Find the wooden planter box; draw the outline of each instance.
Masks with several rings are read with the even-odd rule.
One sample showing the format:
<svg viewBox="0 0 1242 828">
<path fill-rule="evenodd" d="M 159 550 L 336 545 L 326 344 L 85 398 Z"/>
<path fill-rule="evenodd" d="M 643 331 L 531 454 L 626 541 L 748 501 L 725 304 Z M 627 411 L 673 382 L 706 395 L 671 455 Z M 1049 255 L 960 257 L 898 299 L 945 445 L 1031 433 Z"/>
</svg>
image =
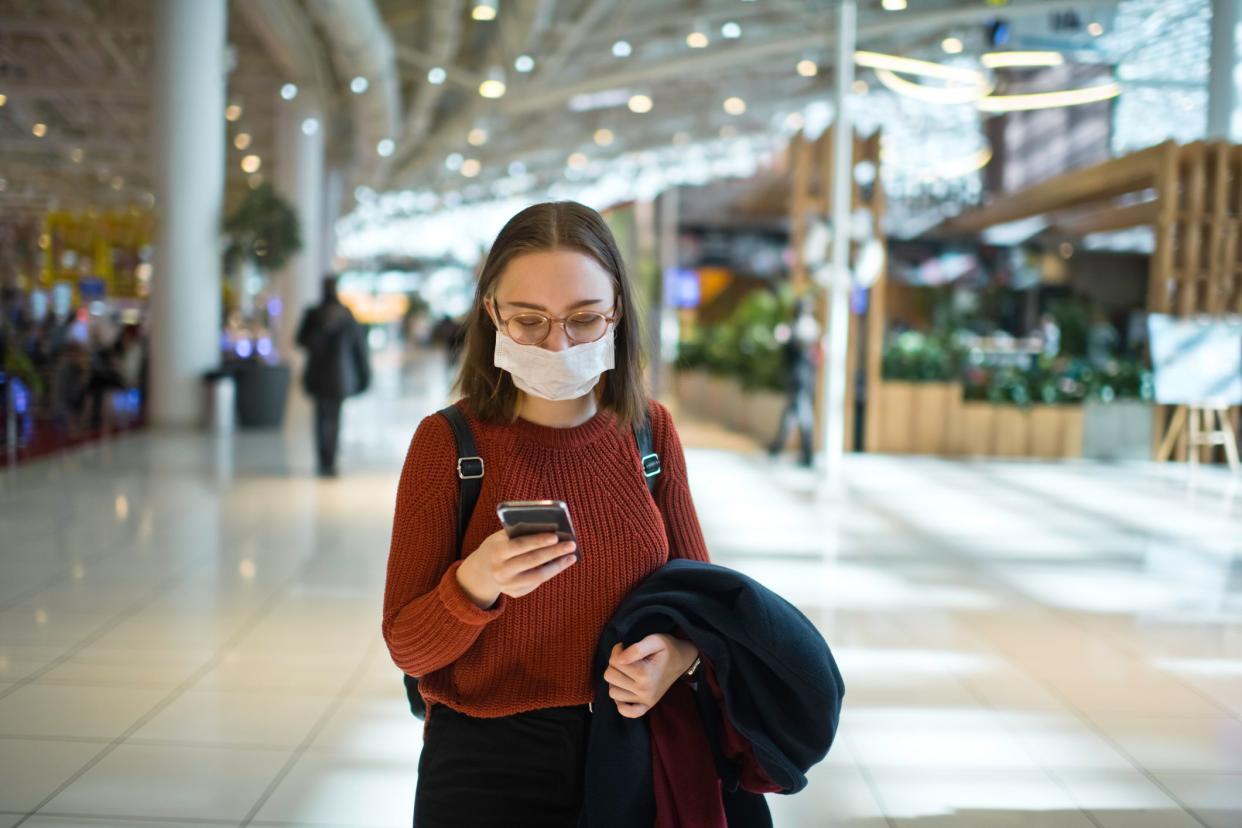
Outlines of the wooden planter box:
<svg viewBox="0 0 1242 828">
<path fill-rule="evenodd" d="M 749 390 L 744 393 L 743 406 L 745 421 L 743 430 L 763 446 L 770 444 L 776 436 L 780 425 L 780 420 L 786 404 L 786 394 L 768 390 Z"/>
<path fill-rule="evenodd" d="M 919 383 L 883 381 L 874 390 L 870 404 L 878 404 L 880 413 L 877 419 L 879 432 L 871 443 L 873 450 L 883 453 L 902 453 L 944 455 L 954 455 L 961 452 L 962 411 L 962 388 L 960 383 Z"/>
<path fill-rule="evenodd" d="M 1012 458 L 1028 457 L 1050 459 L 1076 458 L 1082 456 L 1083 426 L 1083 410 L 1081 406 L 1071 405 L 1056 406 L 1040 405 L 1025 409 L 1016 406 L 977 401 L 963 402 L 962 421 L 962 438 L 963 454 L 970 456 L 990 456 Z"/>
</svg>

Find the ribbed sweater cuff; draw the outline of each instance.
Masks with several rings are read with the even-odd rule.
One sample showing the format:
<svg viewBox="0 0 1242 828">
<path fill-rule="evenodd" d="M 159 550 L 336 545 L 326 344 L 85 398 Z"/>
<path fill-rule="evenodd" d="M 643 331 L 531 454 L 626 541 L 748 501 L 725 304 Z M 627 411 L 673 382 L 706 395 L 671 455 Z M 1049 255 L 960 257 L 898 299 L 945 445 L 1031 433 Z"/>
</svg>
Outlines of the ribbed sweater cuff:
<svg viewBox="0 0 1242 828">
<path fill-rule="evenodd" d="M 456 577 L 456 573 L 462 562 L 458 559 L 447 569 L 437 589 L 437 593 L 441 602 L 452 616 L 464 624 L 481 626 L 499 617 L 504 611 L 506 604 L 506 596 L 501 595 L 493 608 L 486 610 L 479 608 L 464 591 Z"/>
</svg>

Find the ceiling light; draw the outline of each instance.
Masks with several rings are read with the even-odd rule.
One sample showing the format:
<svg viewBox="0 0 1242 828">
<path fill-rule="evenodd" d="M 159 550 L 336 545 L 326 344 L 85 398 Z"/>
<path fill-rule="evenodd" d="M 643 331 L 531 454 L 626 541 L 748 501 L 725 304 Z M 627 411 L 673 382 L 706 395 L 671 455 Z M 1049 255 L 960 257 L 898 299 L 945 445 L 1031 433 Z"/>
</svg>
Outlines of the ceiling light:
<svg viewBox="0 0 1242 828">
<path fill-rule="evenodd" d="M 612 53 L 615 57 L 622 58 L 630 56 L 632 53 L 632 48 L 629 42 L 624 40 L 617 40 L 612 47 Z"/>
<path fill-rule="evenodd" d="M 452 171 L 456 171 L 460 170 L 463 164 L 463 156 L 459 153 L 453 153 L 446 157 L 445 165 L 448 170 Z"/>
<path fill-rule="evenodd" d="M 628 106 L 631 111 L 638 114 L 643 114 L 651 111 L 653 107 L 653 102 L 651 98 L 645 95 L 638 94 L 631 97 L 628 102 Z"/>
<path fill-rule="evenodd" d="M 530 72 L 534 69 L 535 63 L 534 59 L 528 55 L 521 55 L 516 58 L 514 66 L 517 71 L 522 73 L 526 73 Z"/>
<path fill-rule="evenodd" d="M 816 62 L 809 59 L 799 61 L 796 68 L 799 75 L 803 77 L 813 77 L 817 75 L 818 69 Z"/>
<path fill-rule="evenodd" d="M 231 104 L 226 107 L 225 114 L 226 120 L 230 122 L 235 122 L 239 120 L 242 114 L 242 107 L 237 104 Z"/>
<path fill-rule="evenodd" d="M 440 67 L 433 67 L 428 73 L 427 78 L 429 83 L 436 85 L 440 85 L 445 82 L 447 75 L 446 70 Z"/>
<path fill-rule="evenodd" d="M 740 25 L 733 21 L 728 21 L 721 25 L 721 36 L 727 39 L 735 39 L 740 38 L 742 31 Z"/>
<path fill-rule="evenodd" d="M 299 91 L 297 85 L 290 83 L 285 83 L 280 90 L 280 95 L 284 100 L 289 101 L 293 100 L 297 95 Z"/>
<path fill-rule="evenodd" d="M 869 90 L 869 85 L 865 80 L 857 79 L 852 83 L 852 89 L 855 94 L 862 95 L 868 94 Z"/>
<path fill-rule="evenodd" d="M 1010 52 L 993 52 L 982 55 L 980 59 L 981 64 L 989 69 L 1006 68 L 1058 66 L 1064 64 L 1064 58 L 1060 53 L 1051 51 L 1014 51 Z"/>
<path fill-rule="evenodd" d="M 907 9 L 907 0 L 883 0 L 882 5 L 883 9 L 889 11 L 899 11 Z"/>
<path fill-rule="evenodd" d="M 942 49 L 948 54 L 959 54 L 963 52 L 964 48 L 964 44 L 959 38 L 953 37 L 947 37 L 942 42 Z"/>
<path fill-rule="evenodd" d="M 7 102 L 7 97 L 4 93 L 0 93 L 0 107 L 3 107 Z"/>
<path fill-rule="evenodd" d="M 480 146 L 486 143 L 488 139 L 488 134 L 483 128 L 473 128 L 468 134 L 467 141 L 473 146 Z"/>
<path fill-rule="evenodd" d="M 728 114 L 736 116 L 746 113 L 746 105 L 743 99 L 739 97 L 730 97 L 723 102 L 723 108 Z"/>
<path fill-rule="evenodd" d="M 932 62 L 873 52 L 859 51 L 854 54 L 857 65 L 875 69 L 888 69 L 894 72 L 935 78 L 969 84 L 978 84 L 984 81 L 982 73 L 972 69 L 944 65 Z"/>
<path fill-rule="evenodd" d="M 802 129 L 805 125 L 805 117 L 799 112 L 792 112 L 785 117 L 784 122 L 785 129 L 796 130 Z"/>
<path fill-rule="evenodd" d="M 700 31 L 694 31 L 687 35 L 686 42 L 689 47 L 697 49 L 706 48 L 709 44 L 709 40 L 706 34 Z"/>
<path fill-rule="evenodd" d="M 475 4 L 472 10 L 472 19 L 479 21 L 490 21 L 495 19 L 498 11 L 497 4 L 497 0 L 476 0 Z"/>
<path fill-rule="evenodd" d="M 241 167 L 244 172 L 249 173 L 255 173 L 261 168 L 261 158 L 257 155 L 252 154 L 244 157 L 241 162 Z"/>
<path fill-rule="evenodd" d="M 309 136 L 315 135 L 319 130 L 320 125 L 318 119 L 313 117 L 308 117 L 302 121 L 301 129 L 304 135 Z"/>
<path fill-rule="evenodd" d="M 475 159 L 465 159 L 462 164 L 460 170 L 463 177 L 472 178 L 478 176 L 481 170 L 481 163 Z"/>
<path fill-rule="evenodd" d="M 982 100 L 993 90 L 993 86 L 980 78 L 978 84 L 935 86 L 912 82 L 887 69 L 875 69 L 876 78 L 888 89 L 904 96 L 932 103 L 945 105 L 974 103 Z"/>
<path fill-rule="evenodd" d="M 369 80 L 364 76 L 357 76 L 350 81 L 350 90 L 355 94 L 361 94 L 366 92 L 369 87 Z"/>
<path fill-rule="evenodd" d="M 567 163 L 570 168 L 577 169 L 581 169 L 586 167 L 588 163 L 588 160 L 586 155 L 580 152 L 576 152 L 568 156 Z"/>
<path fill-rule="evenodd" d="M 594 140 L 597 145 L 602 146 L 608 146 L 612 144 L 614 140 L 614 134 L 611 130 L 604 128 L 600 128 L 594 134 Z"/>
<path fill-rule="evenodd" d="M 1099 86 L 1053 92 L 1002 96 L 989 96 L 978 101 L 977 105 L 980 111 L 997 113 L 1002 112 L 1025 111 L 1074 106 L 1106 101 L 1121 95 L 1121 87 L 1116 83 L 1108 83 Z"/>
<path fill-rule="evenodd" d="M 496 99 L 503 97 L 506 91 L 506 86 L 503 72 L 498 68 L 494 68 L 488 72 L 487 79 L 482 82 L 479 87 L 479 93 L 483 98 Z"/>
<path fill-rule="evenodd" d="M 1102 24 L 1098 22 L 1091 22 L 1087 28 L 1089 34 L 1093 37 L 1100 37 L 1104 32 L 1104 28 Z"/>
<path fill-rule="evenodd" d="M 75 163 L 81 163 L 84 158 L 84 150 L 80 148 L 74 148 L 70 154 L 71 160 Z"/>
<path fill-rule="evenodd" d="M 242 132 L 236 135 L 233 142 L 236 149 L 241 150 L 247 149 L 251 143 L 251 137 L 249 133 Z"/>
<path fill-rule="evenodd" d="M 41 123 L 35 123 L 32 128 L 32 133 L 37 137 L 42 138 L 46 136 L 48 131 L 47 124 Z"/>
<path fill-rule="evenodd" d="M 391 138 L 386 138 L 379 141 L 376 148 L 379 155 L 386 158 L 391 156 L 395 150 L 395 143 Z"/>
</svg>

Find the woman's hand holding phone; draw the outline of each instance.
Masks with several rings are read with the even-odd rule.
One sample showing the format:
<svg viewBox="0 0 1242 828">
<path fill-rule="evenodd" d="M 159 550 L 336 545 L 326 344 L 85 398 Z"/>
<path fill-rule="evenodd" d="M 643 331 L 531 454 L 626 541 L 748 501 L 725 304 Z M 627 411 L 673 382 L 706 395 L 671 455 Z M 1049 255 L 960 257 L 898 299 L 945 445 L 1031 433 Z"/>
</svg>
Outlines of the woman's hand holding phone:
<svg viewBox="0 0 1242 828">
<path fill-rule="evenodd" d="M 559 542 L 556 533 L 544 533 L 510 539 L 502 529 L 486 538 L 480 547 L 464 559 L 456 574 L 457 580 L 474 604 L 484 609 L 491 608 L 502 594 L 514 598 L 526 595 L 576 562 L 576 544 L 572 541 Z"/>
</svg>

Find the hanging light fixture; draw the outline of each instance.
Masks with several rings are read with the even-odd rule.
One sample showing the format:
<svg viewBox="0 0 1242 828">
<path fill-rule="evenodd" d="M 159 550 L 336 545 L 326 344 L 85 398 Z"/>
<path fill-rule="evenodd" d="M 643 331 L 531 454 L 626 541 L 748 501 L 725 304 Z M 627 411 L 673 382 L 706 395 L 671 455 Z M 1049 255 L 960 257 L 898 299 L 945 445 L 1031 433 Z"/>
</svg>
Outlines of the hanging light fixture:
<svg viewBox="0 0 1242 828">
<path fill-rule="evenodd" d="M 1011 52 L 993 52 L 982 55 L 980 59 L 981 64 L 989 69 L 1008 68 L 1043 67 L 1058 66 L 1064 64 L 1064 57 L 1060 53 L 1052 51 L 1013 51 Z"/>
<path fill-rule="evenodd" d="M 498 67 L 493 67 L 488 73 L 487 78 L 479 85 L 479 93 L 483 98 L 496 99 L 503 97 L 506 91 L 505 77 L 503 71 Z"/>
<path fill-rule="evenodd" d="M 1098 86 L 1052 92 L 983 97 L 976 104 L 980 111 L 994 113 L 1047 109 L 1082 105 L 1106 101 L 1121 95 L 1121 87 L 1115 81 Z"/>
<path fill-rule="evenodd" d="M 497 17 L 498 11 L 498 0 L 476 0 L 472 10 L 472 18 L 477 21 L 492 21 Z"/>
</svg>

